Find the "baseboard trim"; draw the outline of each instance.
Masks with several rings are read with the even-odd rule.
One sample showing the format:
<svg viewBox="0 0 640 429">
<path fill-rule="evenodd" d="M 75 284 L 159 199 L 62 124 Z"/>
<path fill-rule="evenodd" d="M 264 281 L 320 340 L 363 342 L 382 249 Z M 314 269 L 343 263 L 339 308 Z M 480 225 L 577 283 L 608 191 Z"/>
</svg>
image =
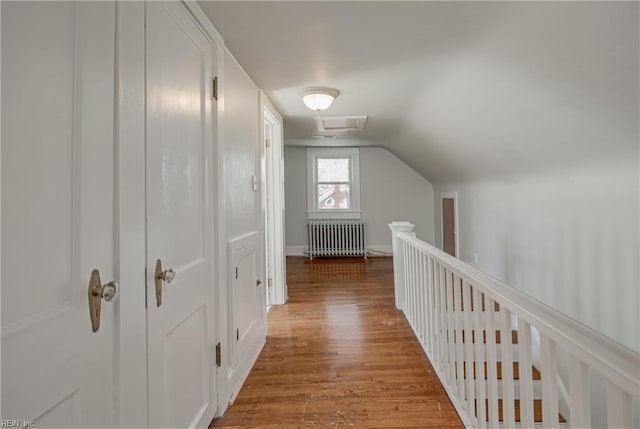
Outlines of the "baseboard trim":
<svg viewBox="0 0 640 429">
<path fill-rule="evenodd" d="M 392 247 L 391 245 L 370 245 L 372 246 L 367 246 L 368 253 L 369 252 L 375 254 L 380 254 L 385 255 L 392 256 L 393 252 Z"/>
<path fill-rule="evenodd" d="M 373 254 L 378 255 L 385 255 L 392 256 L 392 245 L 371 245 L 367 247 L 367 251 Z M 285 251 L 285 256 L 308 256 L 308 246 L 286 246 Z"/>
<path fill-rule="evenodd" d="M 288 256 L 307 256 L 308 248 L 307 246 L 286 246 L 285 249 L 285 255 Z"/>
<path fill-rule="evenodd" d="M 260 354 L 266 343 L 266 338 L 262 338 L 256 345 L 252 354 L 253 356 L 248 365 L 242 369 L 240 376 L 233 374 L 229 379 L 230 384 L 234 383 L 233 382 L 234 378 L 238 377 L 237 381 L 231 391 L 232 392 L 229 398 L 229 404 L 231 405 L 235 400 L 256 362 Z"/>
</svg>

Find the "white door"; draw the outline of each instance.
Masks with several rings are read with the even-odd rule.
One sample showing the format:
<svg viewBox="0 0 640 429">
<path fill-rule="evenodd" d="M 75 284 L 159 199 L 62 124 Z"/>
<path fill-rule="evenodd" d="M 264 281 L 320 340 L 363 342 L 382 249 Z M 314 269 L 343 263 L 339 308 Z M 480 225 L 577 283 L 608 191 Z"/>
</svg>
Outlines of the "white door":
<svg viewBox="0 0 640 429">
<path fill-rule="evenodd" d="M 215 59 L 213 43 L 208 39 L 179 2 L 149 2 L 147 6 L 146 24 L 147 110 L 147 293 L 149 389 L 149 423 L 151 427 L 183 428 L 208 425 L 216 410 L 213 291 L 215 286 L 213 271 L 213 180 L 212 169 L 213 147 L 213 115 L 216 101 L 212 99 L 212 82 Z M 156 295 L 155 274 L 158 259 L 165 271 L 174 270 L 175 276 L 172 282 L 161 282 L 162 301 L 160 306 Z"/>
<path fill-rule="evenodd" d="M 20 426 L 55 427 L 115 427 L 114 398 L 116 392 L 114 368 L 114 343 L 116 299 L 111 303 L 102 301 L 100 327 L 94 333 L 89 315 L 88 288 L 92 270 L 98 269 L 103 283 L 114 280 L 114 73 L 115 7 L 113 2 L 87 3 L 59 2 L 2 2 L 2 258 L 2 419 L 19 420 Z"/>
</svg>

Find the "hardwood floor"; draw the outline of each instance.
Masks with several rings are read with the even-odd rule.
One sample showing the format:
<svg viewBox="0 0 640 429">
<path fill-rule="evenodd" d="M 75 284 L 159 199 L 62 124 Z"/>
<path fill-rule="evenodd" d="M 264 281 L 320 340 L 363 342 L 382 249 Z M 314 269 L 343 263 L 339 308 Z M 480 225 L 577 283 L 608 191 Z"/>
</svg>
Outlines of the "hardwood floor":
<svg viewBox="0 0 640 429">
<path fill-rule="evenodd" d="M 464 427 L 403 315 L 394 308 L 392 258 L 310 260 L 290 257 L 287 261 L 289 303 L 282 306 L 274 306 L 268 314 L 269 330 L 267 343 L 238 396 L 223 418 L 217 419 L 210 426 L 217 428 L 347 428 L 421 428 Z"/>
</svg>

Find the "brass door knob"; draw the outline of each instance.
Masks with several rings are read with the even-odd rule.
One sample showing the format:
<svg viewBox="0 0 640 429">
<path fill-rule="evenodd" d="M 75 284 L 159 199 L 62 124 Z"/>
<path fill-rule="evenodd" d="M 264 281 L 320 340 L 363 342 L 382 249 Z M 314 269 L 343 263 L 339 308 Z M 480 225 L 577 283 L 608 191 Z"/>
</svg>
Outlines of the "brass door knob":
<svg viewBox="0 0 640 429">
<path fill-rule="evenodd" d="M 176 273 L 171 267 L 170 269 L 162 271 L 161 275 L 160 273 L 160 278 L 169 285 L 174 280 Z"/>
<path fill-rule="evenodd" d="M 160 307 L 162 304 L 162 294 L 163 282 L 170 284 L 175 279 L 176 273 L 174 269 L 170 268 L 166 270 L 162 270 L 162 263 L 160 259 L 157 259 L 156 263 L 155 272 L 155 285 L 156 293 L 157 307 Z"/>
<path fill-rule="evenodd" d="M 107 302 L 111 302 L 116 299 L 119 295 L 119 283 L 115 281 L 112 281 L 104 285 L 102 285 L 100 294 L 102 299 L 103 299 Z"/>
<path fill-rule="evenodd" d="M 92 330 L 94 333 L 98 331 L 100 326 L 101 306 L 101 301 L 111 302 L 118 298 L 119 292 L 119 285 L 117 281 L 111 281 L 105 284 L 101 283 L 99 272 L 96 268 L 91 273 L 88 289 L 88 298 L 89 308 Z"/>
</svg>

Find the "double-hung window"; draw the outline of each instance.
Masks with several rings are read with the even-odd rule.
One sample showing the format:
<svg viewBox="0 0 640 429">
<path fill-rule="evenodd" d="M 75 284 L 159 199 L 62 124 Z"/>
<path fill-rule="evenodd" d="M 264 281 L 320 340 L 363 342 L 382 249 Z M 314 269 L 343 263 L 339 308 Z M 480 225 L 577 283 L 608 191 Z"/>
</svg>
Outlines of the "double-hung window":
<svg viewBox="0 0 640 429">
<path fill-rule="evenodd" d="M 320 218 L 360 218 L 359 189 L 359 152 L 357 148 L 307 148 L 308 197 L 308 215 L 309 219 Z"/>
</svg>

